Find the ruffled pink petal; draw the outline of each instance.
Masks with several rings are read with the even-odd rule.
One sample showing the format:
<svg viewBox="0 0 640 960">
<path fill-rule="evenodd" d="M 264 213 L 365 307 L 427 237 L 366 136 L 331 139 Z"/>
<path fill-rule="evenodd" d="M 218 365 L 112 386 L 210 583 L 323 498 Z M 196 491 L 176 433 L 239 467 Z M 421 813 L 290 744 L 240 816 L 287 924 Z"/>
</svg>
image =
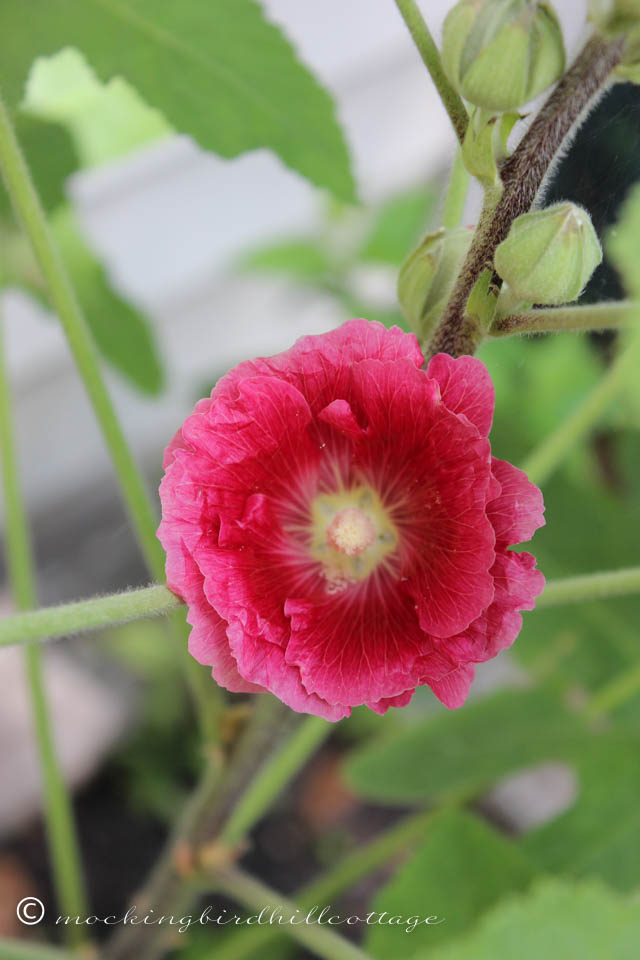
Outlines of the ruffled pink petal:
<svg viewBox="0 0 640 960">
<path fill-rule="evenodd" d="M 434 693 L 448 709 L 456 709 L 463 705 L 467 697 L 474 678 L 475 671 L 473 664 L 463 664 L 440 680 L 436 681 L 429 680 L 428 684 Z"/>
<path fill-rule="evenodd" d="M 189 638 L 189 652 L 199 663 L 212 667 L 212 675 L 218 684 L 232 692 L 243 693 L 255 693 L 264 692 L 264 688 L 247 681 L 239 673 L 237 663 L 231 652 L 226 633 L 227 625 L 208 602 L 205 597 L 203 589 L 203 577 L 194 560 L 184 547 L 181 551 L 172 550 L 167 563 L 169 583 L 180 582 L 179 594 L 188 606 L 187 621 L 192 627 Z"/>
<path fill-rule="evenodd" d="M 433 639 L 420 630 L 411 601 L 394 590 L 379 595 L 365 589 L 357 600 L 351 597 L 330 598 L 322 603 L 293 598 L 286 601 L 285 612 L 291 619 L 291 636 L 286 648 L 286 661 L 299 668 L 305 689 L 333 703 L 345 703 L 353 706 L 401 696 L 416 686 L 428 660 L 433 677 L 442 677 L 456 666 L 444 655 L 435 650 Z"/>
<path fill-rule="evenodd" d="M 545 524 L 543 498 L 540 489 L 528 479 L 525 473 L 506 461 L 492 458 L 492 472 L 501 485 L 500 495 L 487 504 L 487 514 L 495 530 L 497 543 L 512 545 L 530 540 L 537 529 Z"/>
<path fill-rule="evenodd" d="M 249 635 L 239 623 L 230 623 L 227 634 L 230 647 L 244 676 L 270 691 L 294 710 L 319 716 L 331 722 L 335 722 L 351 714 L 350 708 L 333 700 L 329 702 L 312 693 L 308 693 L 301 681 L 300 673 L 297 669 L 286 662 L 283 649 L 260 638 Z"/>
<path fill-rule="evenodd" d="M 215 401 L 229 393 L 233 394 L 240 382 L 249 377 L 265 375 L 285 380 L 301 391 L 315 415 L 334 400 L 345 396 L 345 389 L 352 366 L 366 359 L 375 359 L 390 365 L 405 358 L 417 369 L 425 362 L 416 337 L 401 330 L 397 327 L 386 328 L 382 324 L 361 319 L 354 319 L 325 334 L 302 337 L 287 351 L 268 358 L 261 358 L 240 364 L 221 379 L 212 394 Z"/>
<path fill-rule="evenodd" d="M 483 662 L 493 658 L 501 650 L 510 647 L 522 629 L 522 617 L 519 611 L 534 609 L 535 599 L 544 589 L 545 579 L 541 572 L 535 568 L 535 559 L 531 554 L 506 551 L 498 554 L 491 572 L 495 581 L 495 599 L 488 609 L 462 633 L 442 642 L 442 647 L 451 658 L 460 662 Z"/>
<path fill-rule="evenodd" d="M 176 451 L 181 450 L 188 449 L 188 445 L 184 439 L 182 431 L 184 423 L 176 432 L 165 451 L 163 459 L 163 470 L 166 470 L 173 462 Z M 212 402 L 211 398 L 202 398 L 196 405 L 191 415 L 201 415 L 206 413 L 210 410 Z"/>
<path fill-rule="evenodd" d="M 383 699 L 379 701 L 366 703 L 366 706 L 377 714 L 382 715 L 386 714 L 390 707 L 400 708 L 408 705 L 415 693 L 415 689 L 411 689 L 395 697 Z"/>
<path fill-rule="evenodd" d="M 352 439 L 361 438 L 363 434 L 363 429 L 357 421 L 355 416 L 348 402 L 343 399 L 337 399 L 325 407 L 318 415 L 318 419 L 326 423 L 344 436 Z"/>
<path fill-rule="evenodd" d="M 492 423 L 495 400 L 494 387 L 486 367 L 480 360 L 469 356 L 465 356 L 455 359 L 447 354 L 441 353 L 431 359 L 427 369 L 428 376 L 434 378 L 439 384 L 443 402 L 454 413 L 466 416 L 477 428 L 483 436 L 488 436 Z"/>
</svg>

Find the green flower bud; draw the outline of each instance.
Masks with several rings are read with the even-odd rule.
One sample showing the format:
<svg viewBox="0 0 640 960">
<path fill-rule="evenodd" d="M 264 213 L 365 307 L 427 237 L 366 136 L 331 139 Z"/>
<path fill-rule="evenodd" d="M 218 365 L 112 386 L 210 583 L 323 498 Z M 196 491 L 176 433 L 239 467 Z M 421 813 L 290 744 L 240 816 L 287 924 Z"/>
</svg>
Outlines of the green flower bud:
<svg viewBox="0 0 640 960">
<path fill-rule="evenodd" d="M 507 237 L 497 248 L 494 261 L 497 272 L 508 285 L 512 295 L 522 300 L 541 305 L 560 305 L 577 299 L 602 259 L 602 250 L 588 213 L 577 205 L 570 203 L 559 203 L 544 209 L 531 212 L 517 218 L 513 223 Z"/>
<path fill-rule="evenodd" d="M 462 227 L 447 231 L 443 229 L 427 235 L 405 261 L 401 268 L 398 279 L 398 297 L 404 314 L 409 324 L 422 340 L 429 337 L 436 325 L 448 300 L 460 268 L 468 252 L 473 236 L 473 230 Z"/>
<path fill-rule="evenodd" d="M 621 32 L 640 21 L 640 0 L 590 0 L 589 7 L 589 19 L 599 28 L 609 32 Z"/>
<path fill-rule="evenodd" d="M 460 0 L 447 16 L 444 24 L 442 58 L 444 68 L 451 82 L 461 95 L 473 104 L 494 111 L 512 111 L 531 100 L 560 78 L 565 69 L 565 55 L 561 27 L 554 11 L 548 3 L 537 0 Z"/>
</svg>

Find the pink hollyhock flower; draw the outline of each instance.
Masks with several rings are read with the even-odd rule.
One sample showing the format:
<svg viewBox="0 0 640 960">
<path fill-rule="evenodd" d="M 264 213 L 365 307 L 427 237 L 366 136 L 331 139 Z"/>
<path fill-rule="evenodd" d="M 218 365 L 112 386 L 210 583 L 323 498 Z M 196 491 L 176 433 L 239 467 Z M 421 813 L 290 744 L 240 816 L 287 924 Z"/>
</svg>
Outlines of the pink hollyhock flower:
<svg viewBox="0 0 640 960">
<path fill-rule="evenodd" d="M 508 546 L 530 539 L 543 520 L 542 494 L 519 469 L 491 456 L 489 435 L 495 394 L 486 368 L 478 359 L 438 354 L 425 371 L 416 336 L 364 320 L 353 320 L 326 335 L 302 337 L 290 350 L 270 358 L 244 362 L 221 379 L 208 399 L 200 400 L 167 449 L 160 491 L 164 515 L 158 534 L 167 552 L 167 584 L 189 605 L 190 651 L 198 661 L 211 666 L 215 680 L 233 692 L 271 692 L 294 709 L 337 721 L 362 703 L 379 713 L 408 703 L 417 686 L 427 684 L 448 707 L 459 707 L 466 698 L 477 663 L 488 660 L 513 642 L 523 623 L 518 610 L 531 609 L 545 582 L 531 554 L 514 552 Z"/>
</svg>

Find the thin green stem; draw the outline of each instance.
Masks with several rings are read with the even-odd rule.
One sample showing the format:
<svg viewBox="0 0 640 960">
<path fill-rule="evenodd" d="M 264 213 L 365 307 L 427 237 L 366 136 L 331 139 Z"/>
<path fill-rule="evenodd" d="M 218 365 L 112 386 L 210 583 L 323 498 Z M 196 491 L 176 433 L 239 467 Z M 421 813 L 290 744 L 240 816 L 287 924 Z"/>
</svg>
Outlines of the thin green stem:
<svg viewBox="0 0 640 960">
<path fill-rule="evenodd" d="M 0 647 L 64 636 L 129 622 L 133 620 L 167 614 L 181 605 L 182 601 L 164 586 L 156 585 L 109 595 L 13 615 L 0 620 Z"/>
<path fill-rule="evenodd" d="M 542 607 L 585 602 L 630 594 L 640 593 L 640 567 L 617 570 L 572 577 L 548 582 L 542 595 L 538 598 L 536 606 Z"/>
<path fill-rule="evenodd" d="M 319 957 L 329 960 L 371 960 L 367 953 L 334 932 L 335 926 L 324 926 L 314 922 L 306 923 L 297 906 L 278 892 L 248 875 L 239 868 L 228 868 L 215 876 L 215 885 L 216 889 L 233 898 L 247 908 L 258 913 L 268 904 L 272 909 L 279 908 L 283 921 L 281 929 L 285 929 L 290 936 Z"/>
<path fill-rule="evenodd" d="M 463 216 L 470 178 L 463 161 L 462 150 L 458 147 L 455 156 L 446 193 L 442 221 L 442 225 L 447 229 L 453 229 L 461 224 Z"/>
<path fill-rule="evenodd" d="M 459 141 L 462 145 L 469 120 L 467 112 L 462 100 L 450 83 L 444 72 L 439 51 L 436 44 L 415 0 L 395 0 L 398 9 L 409 31 L 417 49 L 432 79 L 437 91 L 448 114 Z"/>
<path fill-rule="evenodd" d="M 564 420 L 542 443 L 525 462 L 522 468 L 536 484 L 543 484 L 562 463 L 575 445 L 588 433 L 616 396 L 636 373 L 637 351 L 635 340 L 639 339 L 636 335 L 630 344 L 620 352 L 605 374 L 569 417 Z"/>
<path fill-rule="evenodd" d="M 295 731 L 276 753 L 272 754 L 266 763 L 257 774 L 234 808 L 220 835 L 220 843 L 233 846 L 240 842 L 269 807 L 273 800 L 281 792 L 283 784 L 288 783 L 302 767 L 314 751 L 327 737 L 331 731 L 331 725 L 323 719 L 314 716 L 304 719 Z"/>
<path fill-rule="evenodd" d="M 164 580 L 165 553 L 156 536 L 157 517 L 140 472 L 132 456 L 104 381 L 95 344 L 48 226 L 47 221 L 0 92 L 0 168 L 17 215 L 30 242 L 48 288 L 51 301 L 63 327 L 74 359 L 91 402 L 113 464 L 134 529 L 148 568 L 155 580 Z M 185 653 L 184 666 L 187 681 L 195 703 L 203 732 L 211 736 L 216 727 L 211 715 L 218 711 L 214 701 L 219 695 L 217 689 L 210 681 L 205 684 L 206 671 Z M 174 620 L 174 628 L 185 639 L 185 621 Z"/>
<path fill-rule="evenodd" d="M 489 331 L 489 336 L 497 338 L 523 334 L 530 334 L 565 331 L 590 331 L 616 329 L 628 325 L 634 318 L 634 304 L 628 301 L 548 308 L 541 308 L 501 317 L 495 320 Z"/>
<path fill-rule="evenodd" d="M 330 903 L 331 899 L 386 864 L 394 857 L 411 848 L 423 838 L 427 826 L 435 813 L 429 812 L 409 817 L 375 837 L 371 841 L 349 853 L 322 877 L 299 890 L 294 897 L 296 902 L 302 909 L 309 909 L 315 905 L 324 905 Z M 283 937 L 283 930 L 275 925 L 261 927 L 245 928 L 237 933 L 217 951 L 216 960 L 250 960 L 266 948 L 266 944 Z"/>
<path fill-rule="evenodd" d="M 86 915 L 87 909 L 82 866 L 71 800 L 58 758 L 53 738 L 53 727 L 46 694 L 41 648 L 29 645 L 25 651 L 26 671 L 41 772 L 46 826 L 57 898 L 63 913 Z M 21 610 L 29 610 L 36 602 L 35 574 L 25 508 L 21 492 L 13 423 L 11 395 L 4 351 L 3 332 L 0 325 L 0 446 L 4 500 L 6 553 L 9 577 L 16 606 Z M 82 929 L 72 925 L 66 929 L 70 943 L 81 943 L 85 938 Z"/>
</svg>

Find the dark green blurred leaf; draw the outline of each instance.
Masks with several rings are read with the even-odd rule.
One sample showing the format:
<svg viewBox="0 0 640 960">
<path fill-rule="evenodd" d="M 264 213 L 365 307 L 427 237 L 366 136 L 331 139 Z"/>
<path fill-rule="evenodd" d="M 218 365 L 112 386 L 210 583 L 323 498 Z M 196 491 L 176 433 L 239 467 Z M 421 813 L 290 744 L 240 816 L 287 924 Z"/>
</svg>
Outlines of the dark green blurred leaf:
<svg viewBox="0 0 640 960">
<path fill-rule="evenodd" d="M 28 163 L 42 203 L 46 211 L 51 211 L 65 201 L 64 186 L 67 177 L 79 167 L 79 161 L 68 132 L 59 124 L 40 119 L 19 110 L 14 117 L 15 130 L 25 157 Z M 0 217 L 7 218 L 13 216 L 9 197 L 0 177 Z"/>
<path fill-rule="evenodd" d="M 259 5 L 251 0 L 183 0 L 179 4 L 163 0 L 33 0 L 5 0 L 0 7 L 0 76 L 9 105 L 15 109 L 21 101 L 29 68 L 37 56 L 51 54 L 69 45 L 78 47 L 103 81 L 120 74 L 133 85 L 150 105 L 161 110 L 175 130 L 190 134 L 205 148 L 227 157 L 265 146 L 275 151 L 287 165 L 349 202 L 355 194 L 346 147 L 330 97 L 298 59 L 280 30 L 264 19 Z"/>
<path fill-rule="evenodd" d="M 391 915 L 445 918 L 443 923 L 428 925 L 420 923 L 407 935 L 404 927 L 381 924 L 369 925 L 365 943 L 366 949 L 378 960 L 401 960 L 413 957 L 423 948 L 426 955 L 431 947 L 463 932 L 506 893 L 524 890 L 531 883 L 536 871 L 516 846 L 472 814 L 452 811 L 440 814 L 429 827 L 426 837 L 408 861 L 402 865 L 394 877 L 378 891 L 371 909 L 378 912 L 386 911 Z"/>
<path fill-rule="evenodd" d="M 597 876 L 622 891 L 637 889 L 640 885 L 640 762 L 640 737 L 610 737 L 604 742 L 596 745 L 579 761 L 579 794 L 575 805 L 559 817 L 526 836 L 521 843 L 521 849 L 543 869 L 578 876 Z"/>
<path fill-rule="evenodd" d="M 241 262 L 240 266 L 253 270 L 284 275 L 310 283 L 323 280 L 332 270 L 332 264 L 327 254 L 320 244 L 312 240 L 292 239 L 257 249 L 249 253 Z"/>
<path fill-rule="evenodd" d="M 427 228 L 435 208 L 437 197 L 434 187 L 406 192 L 392 198 L 378 209 L 370 232 L 365 241 L 360 252 L 360 259 L 399 267 L 402 262 L 409 254 Z"/>
<path fill-rule="evenodd" d="M 539 691 L 510 690 L 501 692 L 456 711 L 443 712 L 407 731 L 376 741 L 353 754 L 346 767 L 348 781 L 360 795 L 375 801 L 397 803 L 442 799 L 454 795 L 476 793 L 510 772 L 545 761 L 570 759 L 590 738 L 581 720 L 560 706 L 551 696 Z"/>
<path fill-rule="evenodd" d="M 583 883 L 575 885 L 557 880 L 543 880 L 538 883 L 530 894 L 506 901 L 490 912 L 471 935 L 435 951 L 426 951 L 416 955 L 416 960 L 636 960 L 640 943 L 640 911 L 637 903 L 623 898 L 597 883 Z"/>
</svg>

